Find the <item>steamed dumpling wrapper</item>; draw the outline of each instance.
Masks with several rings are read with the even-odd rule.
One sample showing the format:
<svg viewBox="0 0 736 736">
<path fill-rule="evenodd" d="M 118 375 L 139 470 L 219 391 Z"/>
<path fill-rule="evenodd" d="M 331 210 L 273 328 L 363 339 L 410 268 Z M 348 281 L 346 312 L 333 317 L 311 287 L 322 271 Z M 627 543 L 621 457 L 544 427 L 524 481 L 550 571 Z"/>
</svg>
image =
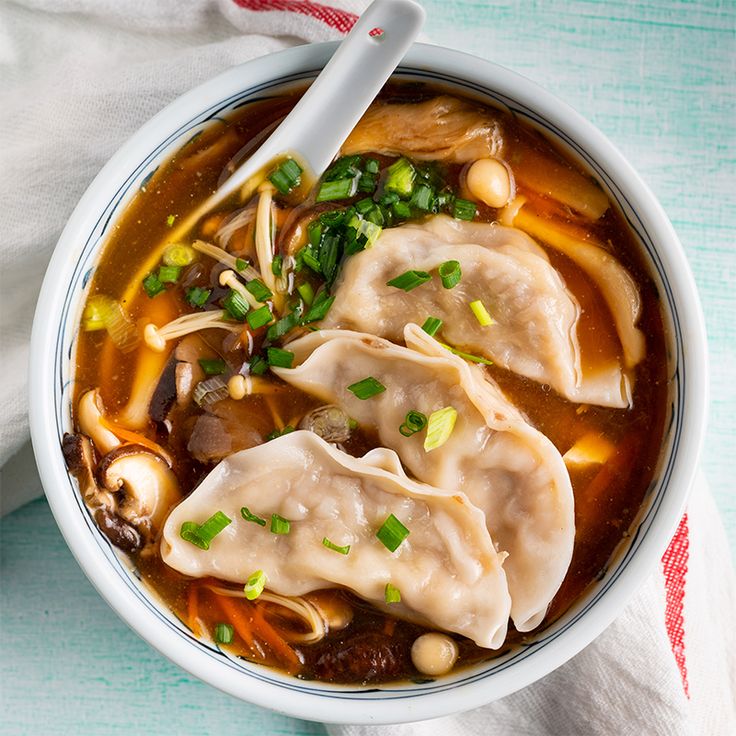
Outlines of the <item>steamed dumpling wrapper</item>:
<svg viewBox="0 0 736 736">
<path fill-rule="evenodd" d="M 391 604 L 386 610 L 469 637 L 480 646 L 498 649 L 505 638 L 511 602 L 500 555 L 487 532 L 483 515 L 462 493 L 437 489 L 408 479 L 392 451 L 381 448 L 357 459 L 333 447 L 311 432 L 296 431 L 251 449 L 240 451 L 223 460 L 186 499 L 173 510 L 164 526 L 161 550 L 164 561 L 179 572 L 195 577 L 210 576 L 243 584 L 254 571 L 261 569 L 267 574 L 267 588 L 285 596 L 298 596 L 326 587 L 343 586 L 380 607 L 385 607 L 385 586 L 389 582 L 401 591 L 401 604 Z M 181 538 L 180 529 L 184 521 L 203 522 L 219 509 L 233 521 L 203 550 Z M 392 554 L 375 535 L 392 512 L 409 530 L 409 535 Z M 243 506 L 267 520 L 273 512 L 291 521 L 290 533 L 282 535 L 242 518 L 240 511 Z M 325 537 L 338 546 L 351 545 L 346 556 L 322 545 Z"/>
<path fill-rule="evenodd" d="M 581 307 L 543 251 L 533 240 L 519 230 L 494 224 L 462 222 L 440 215 L 422 223 L 384 230 L 373 246 L 348 258 L 336 285 L 336 299 L 321 326 L 354 329 L 400 342 L 405 324 L 412 322 L 422 324 L 429 315 L 443 319 L 442 336 L 450 344 L 493 360 L 497 365 L 550 386 L 571 401 L 626 409 L 631 403 L 631 384 L 616 358 L 583 370 L 577 330 Z M 463 279 L 451 289 L 445 289 L 436 274 L 427 282 L 407 293 L 386 283 L 410 269 L 431 272 L 448 259 L 460 262 Z M 496 323 L 482 327 L 468 306 L 475 300 L 481 300 Z"/>
<path fill-rule="evenodd" d="M 273 369 L 279 377 L 302 390 L 341 408 L 362 426 L 376 430 L 381 444 L 394 449 L 411 475 L 434 486 L 462 491 L 484 512 L 491 537 L 508 556 L 504 563 L 511 599 L 511 615 L 518 631 L 530 631 L 542 621 L 548 606 L 564 578 L 571 559 L 574 537 L 574 501 L 569 477 L 559 452 L 545 436 L 530 426 L 483 370 L 455 357 L 415 325 L 405 327 L 406 348 L 371 335 L 341 330 L 314 332 L 287 345 L 295 355 L 293 369 Z M 399 430 L 410 409 L 428 415 L 449 405 L 457 410 L 457 420 L 451 435 L 443 445 L 427 453 L 423 446 L 425 431 L 406 438 Z M 371 375 L 385 387 L 385 391 L 363 401 L 347 388 Z"/>
</svg>

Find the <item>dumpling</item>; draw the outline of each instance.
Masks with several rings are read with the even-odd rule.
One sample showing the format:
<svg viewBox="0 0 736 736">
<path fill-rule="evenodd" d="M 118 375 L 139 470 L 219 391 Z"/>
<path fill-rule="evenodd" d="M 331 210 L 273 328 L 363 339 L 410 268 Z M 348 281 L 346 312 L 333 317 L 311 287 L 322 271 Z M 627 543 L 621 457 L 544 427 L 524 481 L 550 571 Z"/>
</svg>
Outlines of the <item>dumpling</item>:
<svg viewBox="0 0 736 736">
<path fill-rule="evenodd" d="M 295 354 L 293 369 L 273 369 L 282 379 L 328 403 L 337 404 L 362 426 L 376 431 L 381 444 L 395 450 L 405 467 L 415 478 L 435 486 L 463 491 L 484 514 L 491 537 L 509 556 L 504 563 L 511 599 L 511 615 L 518 630 L 529 631 L 540 623 L 568 568 L 574 542 L 574 503 L 570 480 L 560 454 L 546 437 L 529 425 L 483 370 L 451 354 L 415 325 L 408 325 L 403 333 L 407 348 L 367 334 L 338 330 L 315 332 L 291 342 L 287 348 Z M 459 413 L 452 434 L 443 445 L 427 453 L 423 448 L 424 431 L 407 438 L 399 430 L 410 409 L 428 415 L 450 405 Z M 385 390 L 363 401 L 347 388 L 370 376 L 385 386 Z"/>
<path fill-rule="evenodd" d="M 342 145 L 341 150 L 342 155 L 369 152 L 406 155 L 414 159 L 463 163 L 498 154 L 503 146 L 500 122 L 484 111 L 458 98 L 447 95 L 442 95 L 420 103 L 397 103 L 375 102 L 368 110 Z"/>
<path fill-rule="evenodd" d="M 594 356 L 585 356 L 592 366 L 583 372 L 577 332 L 580 306 L 540 247 L 521 231 L 493 224 L 462 222 L 438 215 L 423 223 L 384 230 L 373 246 L 347 259 L 336 286 L 336 298 L 322 326 L 352 329 L 399 341 L 408 322 L 422 324 L 429 315 L 443 319 L 442 337 L 452 345 L 488 358 L 503 367 L 551 387 L 571 401 L 626 409 L 631 404 L 631 382 L 616 359 L 594 365 Z M 410 269 L 431 272 L 448 259 L 460 262 L 463 278 L 454 288 L 445 289 L 437 276 L 407 293 L 386 283 Z M 474 300 L 481 300 L 496 323 L 482 327 L 468 306 Z"/>
<path fill-rule="evenodd" d="M 496 551 L 487 531 L 483 514 L 461 493 L 436 489 L 390 471 L 401 467 L 393 452 L 382 448 L 357 459 L 331 446 L 312 432 L 296 431 L 259 446 L 236 453 L 221 462 L 190 495 L 173 510 L 165 524 L 161 549 L 164 562 L 181 573 L 197 577 L 210 575 L 242 584 L 256 569 L 265 571 L 269 590 L 292 597 L 330 586 L 343 586 L 383 608 L 387 582 L 400 590 L 401 604 L 390 604 L 389 611 L 467 636 L 482 647 L 499 648 L 505 639 L 510 607 L 508 588 L 502 564 L 504 556 Z M 219 509 L 233 521 L 203 550 L 181 538 L 179 531 L 185 521 L 203 522 Z M 375 535 L 391 513 L 409 529 L 409 534 L 393 554 Z M 242 506 L 267 520 L 273 512 L 291 521 L 289 534 L 273 534 L 267 528 L 241 518 Z M 347 555 L 332 550 L 323 544 L 325 537 L 337 546 L 351 545 Z"/>
</svg>

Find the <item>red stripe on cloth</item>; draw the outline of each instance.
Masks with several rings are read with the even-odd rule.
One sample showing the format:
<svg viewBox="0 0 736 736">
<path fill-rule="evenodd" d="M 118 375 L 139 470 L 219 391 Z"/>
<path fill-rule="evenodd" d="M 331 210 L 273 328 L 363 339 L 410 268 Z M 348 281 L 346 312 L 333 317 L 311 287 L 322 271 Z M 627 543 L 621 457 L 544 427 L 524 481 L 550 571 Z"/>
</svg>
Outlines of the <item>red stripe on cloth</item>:
<svg viewBox="0 0 736 736">
<path fill-rule="evenodd" d="M 253 11 L 280 11 L 293 12 L 314 18 L 343 33 L 347 33 L 357 20 L 358 16 L 350 12 L 306 0 L 232 0 L 237 6 Z"/>
<path fill-rule="evenodd" d="M 683 686 L 686 696 L 690 698 L 685 653 L 684 630 L 684 603 L 686 579 L 689 556 L 689 539 L 688 518 L 686 513 L 682 518 L 675 534 L 662 558 L 663 572 L 665 580 L 666 605 L 665 610 L 665 623 L 675 659 L 681 675 Z"/>
</svg>

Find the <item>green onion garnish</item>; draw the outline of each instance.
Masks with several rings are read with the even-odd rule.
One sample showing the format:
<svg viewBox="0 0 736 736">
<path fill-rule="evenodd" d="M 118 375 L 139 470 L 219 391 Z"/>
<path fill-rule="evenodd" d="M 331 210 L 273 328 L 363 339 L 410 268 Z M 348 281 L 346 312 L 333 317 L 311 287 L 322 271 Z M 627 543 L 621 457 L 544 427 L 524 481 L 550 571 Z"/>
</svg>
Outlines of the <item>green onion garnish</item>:
<svg viewBox="0 0 736 736">
<path fill-rule="evenodd" d="M 321 275 L 322 273 L 320 261 L 311 247 L 307 246 L 300 251 L 304 264 L 316 273 Z"/>
<path fill-rule="evenodd" d="M 411 532 L 391 513 L 377 532 L 376 536 L 384 545 L 388 549 L 393 553 Z"/>
<path fill-rule="evenodd" d="M 247 322 L 251 329 L 255 330 L 268 324 L 272 321 L 273 316 L 268 305 L 264 305 L 256 310 L 249 311 L 246 316 Z"/>
<path fill-rule="evenodd" d="M 265 527 L 266 523 L 265 519 L 254 514 L 246 507 L 241 507 L 241 515 L 246 521 L 255 523 L 261 526 Z"/>
<path fill-rule="evenodd" d="M 257 570 L 249 576 L 245 585 L 244 586 L 244 593 L 247 600 L 255 600 L 260 596 L 264 589 L 268 578 L 262 570 Z"/>
<path fill-rule="evenodd" d="M 352 177 L 330 181 L 326 181 L 321 184 L 316 199 L 317 202 L 345 199 L 351 197 L 356 193 L 358 184 L 358 177 Z"/>
<path fill-rule="evenodd" d="M 373 158 L 368 158 L 365 162 L 364 169 L 366 173 L 378 174 L 380 165 L 378 160 Z"/>
<path fill-rule="evenodd" d="M 356 397 L 362 400 L 365 400 L 385 391 L 386 387 L 373 377 L 368 377 L 347 387 L 347 390 L 351 391 Z"/>
<path fill-rule="evenodd" d="M 438 271 L 442 284 L 445 289 L 450 289 L 457 285 L 460 281 L 462 276 L 461 267 L 459 262 L 455 260 L 450 260 L 440 264 Z"/>
<path fill-rule="evenodd" d="M 406 158 L 401 158 L 390 166 L 387 171 L 388 175 L 384 185 L 385 191 L 395 193 L 405 198 L 409 198 L 411 195 L 416 175 L 416 171 L 413 165 Z"/>
<path fill-rule="evenodd" d="M 347 555 L 350 550 L 351 545 L 339 546 L 330 541 L 327 537 L 323 537 L 322 544 L 327 548 L 343 555 Z"/>
<path fill-rule="evenodd" d="M 262 375 L 266 372 L 268 368 L 268 364 L 266 360 L 260 355 L 253 355 L 249 362 L 249 370 L 251 375 Z"/>
<path fill-rule="evenodd" d="M 153 298 L 166 289 L 156 274 L 150 273 L 143 279 L 142 284 L 149 298 Z"/>
<path fill-rule="evenodd" d="M 280 348 L 269 347 L 267 350 L 267 360 L 269 365 L 274 367 L 291 368 L 294 358 L 294 353 Z"/>
<path fill-rule="evenodd" d="M 198 362 L 204 372 L 207 376 L 221 375 L 225 372 L 227 367 L 226 362 L 222 359 L 199 359 Z"/>
<path fill-rule="evenodd" d="M 410 270 L 387 282 L 386 286 L 392 286 L 403 290 L 407 292 L 425 283 L 431 279 L 431 275 L 427 272 L 414 270 Z"/>
<path fill-rule="evenodd" d="M 185 299 L 192 307 L 203 307 L 206 303 L 211 293 L 211 289 L 204 289 L 200 287 L 192 287 L 186 291 Z"/>
<path fill-rule="evenodd" d="M 169 214 L 166 221 L 169 227 L 172 227 L 176 218 L 176 216 L 172 214 Z"/>
<path fill-rule="evenodd" d="M 387 583 L 385 587 L 385 602 L 389 604 L 393 603 L 397 603 L 401 602 L 401 594 L 398 588 L 391 584 L 392 583 Z"/>
<path fill-rule="evenodd" d="M 283 256 L 279 254 L 274 256 L 272 261 L 271 268 L 272 274 L 276 276 L 281 276 L 283 267 Z"/>
<path fill-rule="evenodd" d="M 441 319 L 434 317 L 428 317 L 425 321 L 421 329 L 431 336 L 434 336 L 441 327 L 443 323 Z"/>
<path fill-rule="evenodd" d="M 254 297 L 257 301 L 263 302 L 273 295 L 271 291 L 261 279 L 254 279 L 246 283 L 245 287 Z"/>
<path fill-rule="evenodd" d="M 224 623 L 218 623 L 215 627 L 214 637 L 217 644 L 228 644 L 232 643 L 234 636 L 234 629 L 232 625 Z"/>
<path fill-rule="evenodd" d="M 275 429 L 266 436 L 266 441 L 270 441 L 277 438 L 285 435 L 295 431 L 294 427 L 290 425 L 286 425 L 282 430 Z"/>
<path fill-rule="evenodd" d="M 170 266 L 164 265 L 159 268 L 158 274 L 158 278 L 161 283 L 175 283 L 178 281 L 181 271 L 181 266 Z"/>
<path fill-rule="evenodd" d="M 335 299 L 335 296 L 327 297 L 327 290 L 322 290 L 317 295 L 312 305 L 301 320 L 301 324 L 306 325 L 324 319 Z"/>
<path fill-rule="evenodd" d="M 163 263 L 168 266 L 178 266 L 183 267 L 191 264 L 196 259 L 196 252 L 191 246 L 183 244 L 175 244 L 166 247 L 163 256 Z"/>
<path fill-rule="evenodd" d="M 309 306 L 313 303 L 315 294 L 312 285 L 308 282 L 304 282 L 297 287 L 298 292 L 307 306 Z"/>
<path fill-rule="evenodd" d="M 364 172 L 358 182 L 358 191 L 368 193 L 373 193 L 377 187 L 378 179 L 377 175 L 368 172 Z"/>
<path fill-rule="evenodd" d="M 399 219 L 409 219 L 411 216 L 411 209 L 409 205 L 404 202 L 400 201 L 392 204 L 392 210 L 395 216 Z"/>
<path fill-rule="evenodd" d="M 422 413 L 414 410 L 412 410 L 407 413 L 403 424 L 399 428 L 400 433 L 405 437 L 409 437 L 425 428 L 428 422 L 427 416 Z"/>
<path fill-rule="evenodd" d="M 424 450 L 427 452 L 434 450 L 445 444 L 451 435 L 455 425 L 457 417 L 457 412 L 452 406 L 435 411 L 429 416 L 426 435 L 424 443 Z"/>
<path fill-rule="evenodd" d="M 463 199 L 457 198 L 454 200 L 452 212 L 454 218 L 469 221 L 473 220 L 477 211 L 475 203 Z"/>
<path fill-rule="evenodd" d="M 471 362 L 489 365 L 494 365 L 493 361 L 480 356 L 478 356 L 464 352 L 444 343 L 438 341 L 440 345 L 455 355 Z"/>
<path fill-rule="evenodd" d="M 432 189 L 425 184 L 420 184 L 414 191 L 411 200 L 411 204 L 421 210 L 426 211 L 431 211 L 434 201 L 434 197 Z"/>
<path fill-rule="evenodd" d="M 484 327 L 494 324 L 494 321 L 481 300 L 476 300 L 468 304 L 479 324 Z"/>
<path fill-rule="evenodd" d="M 285 535 L 290 533 L 290 521 L 277 514 L 272 514 L 271 517 L 270 531 L 275 534 Z"/>
<path fill-rule="evenodd" d="M 204 550 L 208 550 L 211 541 L 225 528 L 232 522 L 222 511 L 218 511 L 200 526 L 194 522 L 184 522 L 181 527 L 180 532 L 180 536 L 187 541 Z"/>
<path fill-rule="evenodd" d="M 300 184 L 302 169 L 294 159 L 290 158 L 280 164 L 278 168 L 270 174 L 268 178 L 280 193 L 285 194 L 290 193 L 292 189 Z"/>
<path fill-rule="evenodd" d="M 235 265 L 236 265 L 236 269 L 240 272 L 244 271 L 248 266 L 248 261 L 245 260 L 241 258 L 236 258 Z"/>
<path fill-rule="evenodd" d="M 276 341 L 296 326 L 299 322 L 299 314 L 296 312 L 292 312 L 274 323 L 268 328 L 267 335 L 267 339 L 272 342 Z"/>
<path fill-rule="evenodd" d="M 249 310 L 249 304 L 240 293 L 231 289 L 222 302 L 222 305 L 231 318 L 239 322 L 244 322 Z"/>
</svg>

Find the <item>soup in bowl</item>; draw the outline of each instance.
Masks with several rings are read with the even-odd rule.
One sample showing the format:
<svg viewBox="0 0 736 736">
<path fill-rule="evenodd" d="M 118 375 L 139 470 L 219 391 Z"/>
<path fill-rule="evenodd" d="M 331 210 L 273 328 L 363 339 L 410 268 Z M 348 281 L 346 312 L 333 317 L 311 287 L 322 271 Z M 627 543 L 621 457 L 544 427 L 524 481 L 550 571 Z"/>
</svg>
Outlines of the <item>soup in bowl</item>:
<svg viewBox="0 0 736 736">
<path fill-rule="evenodd" d="M 173 103 L 127 143 L 92 184 L 62 236 L 44 286 L 34 332 L 32 431 L 45 488 L 59 524 L 82 567 L 117 611 L 152 644 L 202 679 L 245 699 L 308 719 L 385 722 L 427 718 L 483 704 L 530 683 L 574 655 L 609 623 L 662 553 L 681 511 L 694 470 L 704 416 L 704 350 L 682 350 L 704 342 L 692 281 L 671 228 L 649 192 L 601 134 L 525 79 L 461 54 L 421 45 L 412 50 L 319 181 L 312 181 L 294 153 L 276 161 L 244 190 L 183 232 L 179 225 L 278 124 L 335 47 L 328 45 L 294 49 L 232 70 Z"/>
</svg>

